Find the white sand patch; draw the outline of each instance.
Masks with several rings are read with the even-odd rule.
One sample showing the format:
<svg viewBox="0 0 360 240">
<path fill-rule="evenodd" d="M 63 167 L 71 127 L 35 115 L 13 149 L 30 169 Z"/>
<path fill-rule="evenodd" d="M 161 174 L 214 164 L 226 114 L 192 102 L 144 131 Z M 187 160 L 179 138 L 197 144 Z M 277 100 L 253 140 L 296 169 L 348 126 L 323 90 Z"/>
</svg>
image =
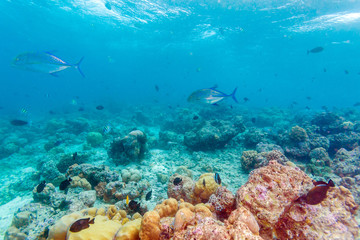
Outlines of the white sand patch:
<svg viewBox="0 0 360 240">
<path fill-rule="evenodd" d="M 4 236 L 6 231 L 10 225 L 14 214 L 19 208 L 32 201 L 32 195 L 28 195 L 23 197 L 18 197 L 9 202 L 5 204 L 0 206 L 0 239 L 4 239 Z"/>
</svg>

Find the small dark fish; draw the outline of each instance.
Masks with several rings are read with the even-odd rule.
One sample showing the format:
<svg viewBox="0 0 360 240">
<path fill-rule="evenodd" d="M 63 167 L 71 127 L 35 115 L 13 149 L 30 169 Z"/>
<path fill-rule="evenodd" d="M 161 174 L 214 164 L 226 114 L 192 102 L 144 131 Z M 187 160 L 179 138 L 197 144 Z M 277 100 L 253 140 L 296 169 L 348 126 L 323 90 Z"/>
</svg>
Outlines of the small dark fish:
<svg viewBox="0 0 360 240">
<path fill-rule="evenodd" d="M 50 110 L 49 113 L 51 115 L 55 115 L 56 113 L 54 111 Z"/>
<path fill-rule="evenodd" d="M 82 230 L 86 229 L 90 227 L 90 224 L 94 224 L 94 222 L 95 218 L 93 218 L 90 222 L 90 218 L 85 218 L 87 219 L 80 219 L 74 222 L 71 226 L 69 230 L 72 232 L 80 232 Z"/>
<path fill-rule="evenodd" d="M 260 88 L 259 87 L 258 92 L 262 92 L 262 88 Z"/>
<path fill-rule="evenodd" d="M 153 86 L 155 87 L 156 92 L 159 92 L 159 86 L 157 85 Z"/>
<path fill-rule="evenodd" d="M 72 156 L 73 160 L 77 160 L 76 159 L 78 155 L 78 153 L 76 151 L 75 154 L 74 152 Z"/>
<path fill-rule="evenodd" d="M 324 67 L 323 72 L 327 72 L 327 69 L 325 68 Z"/>
<path fill-rule="evenodd" d="M 204 178 L 203 180 L 203 186 L 205 187 L 206 186 L 206 182 Z"/>
<path fill-rule="evenodd" d="M 319 53 L 323 51 L 325 49 L 322 47 L 316 47 L 312 49 L 307 51 L 307 54 L 312 53 Z"/>
<path fill-rule="evenodd" d="M 243 99 L 245 103 L 249 101 L 250 99 L 246 97 L 243 98 Z"/>
<path fill-rule="evenodd" d="M 139 211 L 140 209 L 140 203 L 135 202 L 137 201 L 131 200 L 129 203 L 129 208 L 134 211 Z"/>
<path fill-rule="evenodd" d="M 56 147 L 62 144 L 64 142 L 62 140 L 58 140 L 52 145 L 55 147 Z"/>
<path fill-rule="evenodd" d="M 193 118 L 193 120 L 198 120 L 199 118 L 199 116 L 195 115 Z"/>
<path fill-rule="evenodd" d="M 347 76 L 349 73 L 349 71 L 348 70 L 344 70 L 344 72 Z"/>
<path fill-rule="evenodd" d="M 299 104 L 295 101 L 293 101 L 292 103 L 293 105 L 297 105 Z"/>
<path fill-rule="evenodd" d="M 71 181 L 73 180 L 69 177 L 69 179 L 67 179 L 61 182 L 59 188 L 60 190 L 64 190 L 69 186 Z"/>
<path fill-rule="evenodd" d="M 256 123 L 256 118 L 254 116 L 252 119 L 251 117 L 251 122 L 254 123 Z"/>
<path fill-rule="evenodd" d="M 310 110 L 310 107 L 308 106 L 304 107 L 308 110 Z"/>
<path fill-rule="evenodd" d="M 356 107 L 360 106 L 360 102 L 356 102 L 356 104 L 355 102 L 353 106 Z"/>
<path fill-rule="evenodd" d="M 182 179 L 180 177 L 176 177 L 173 181 L 173 184 L 177 186 L 178 185 L 182 182 Z"/>
<path fill-rule="evenodd" d="M 309 96 L 306 97 L 307 100 L 311 100 L 312 98 Z"/>
<path fill-rule="evenodd" d="M 36 191 L 37 189 L 37 193 L 41 193 L 44 189 L 46 185 L 46 181 L 44 180 L 37 186 Z"/>
<path fill-rule="evenodd" d="M 83 107 L 79 107 L 78 110 L 80 112 L 84 111 L 85 109 Z"/>
<path fill-rule="evenodd" d="M 326 106 L 321 106 L 321 109 L 325 111 L 329 111 L 329 108 Z"/>
<path fill-rule="evenodd" d="M 10 123 L 15 126 L 23 126 L 28 124 L 28 122 L 26 121 L 20 120 L 14 119 L 16 120 L 11 120 Z"/>
<path fill-rule="evenodd" d="M 316 205 L 320 203 L 326 198 L 327 192 L 330 187 L 335 187 L 335 185 L 331 179 L 330 179 L 328 183 L 322 181 L 316 182 L 314 183 L 315 187 L 310 190 L 306 195 L 305 198 L 305 202 L 308 204 L 312 205 Z"/>
<path fill-rule="evenodd" d="M 221 179 L 218 173 L 215 173 L 214 179 L 215 177 L 215 182 L 220 185 L 221 185 Z"/>
<path fill-rule="evenodd" d="M 149 201 L 151 199 L 152 195 L 152 190 L 150 190 L 146 195 L 145 199 L 147 200 L 145 201 Z"/>
<path fill-rule="evenodd" d="M 97 108 L 95 109 L 99 110 L 103 110 L 105 108 L 101 105 L 99 105 L 95 107 Z"/>
<path fill-rule="evenodd" d="M 46 227 L 43 233 L 43 236 L 46 240 L 48 238 L 49 234 L 49 227 Z"/>
</svg>

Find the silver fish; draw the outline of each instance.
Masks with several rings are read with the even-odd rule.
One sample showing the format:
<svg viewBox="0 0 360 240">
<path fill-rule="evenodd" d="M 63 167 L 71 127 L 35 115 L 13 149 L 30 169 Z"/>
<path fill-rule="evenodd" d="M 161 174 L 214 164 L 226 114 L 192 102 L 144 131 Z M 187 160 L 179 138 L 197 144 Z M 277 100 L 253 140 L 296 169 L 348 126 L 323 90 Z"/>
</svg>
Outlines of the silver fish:
<svg viewBox="0 0 360 240">
<path fill-rule="evenodd" d="M 57 73 L 66 69 L 73 67 L 77 69 L 84 78 L 85 76 L 79 66 L 83 60 L 83 56 L 77 64 L 70 64 L 52 54 L 48 52 L 29 52 L 27 53 L 20 54 L 13 60 L 13 66 L 25 70 L 37 72 L 47 73 L 57 77 Z"/>
<path fill-rule="evenodd" d="M 233 100 L 237 103 L 238 103 L 237 98 L 236 100 L 235 94 L 237 90 L 237 88 L 235 88 L 233 92 L 229 95 L 217 90 L 215 86 L 211 88 L 201 89 L 194 92 L 187 98 L 188 102 L 211 104 L 211 105 L 215 105 L 223 100 L 228 97 L 232 97 Z"/>
</svg>

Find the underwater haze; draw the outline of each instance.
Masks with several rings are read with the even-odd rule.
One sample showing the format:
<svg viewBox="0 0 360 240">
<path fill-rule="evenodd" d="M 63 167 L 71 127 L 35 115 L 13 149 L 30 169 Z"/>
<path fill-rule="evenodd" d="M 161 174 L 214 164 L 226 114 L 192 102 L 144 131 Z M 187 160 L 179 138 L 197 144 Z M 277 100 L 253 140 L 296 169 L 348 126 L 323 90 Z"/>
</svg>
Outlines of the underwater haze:
<svg viewBox="0 0 360 240">
<path fill-rule="evenodd" d="M 183 199 L 193 204 L 202 203 L 214 204 L 217 189 L 225 188 L 239 207 L 242 190 L 256 180 L 247 181 L 274 160 L 286 167 L 296 165 L 295 171 L 304 172 L 304 179 L 297 179 L 292 197 L 275 201 L 307 207 L 331 206 L 328 196 L 334 197 L 339 186 L 349 189 L 349 201 L 360 205 L 360 167 L 358 161 L 360 157 L 360 1 L 356 0 L 120 0 L 1 0 L 0 5 L 0 168 L 0 236 L 6 239 L 58 239 L 52 227 L 65 215 L 91 207 L 107 207 L 111 204 L 127 211 L 127 222 L 136 211 L 143 215 L 167 198 Z M 319 239 L 335 239 L 341 235 L 346 239 L 359 239 L 358 213 L 345 207 L 334 210 L 334 227 L 318 226 Z M 276 227 L 284 224 L 279 214 L 277 225 L 272 226 L 263 219 L 254 218 L 260 226 L 259 238 L 268 239 L 270 231 L 279 239 L 289 239 Z M 189 199 L 182 188 L 188 180 L 194 186 L 216 186 L 208 196 Z M 218 222 L 224 222 L 235 209 L 235 204 L 226 215 L 213 212 Z M 96 222 L 89 225 L 77 222 L 80 233 L 96 226 Z M 268 201 L 263 192 L 254 202 Z M 249 204 L 248 211 L 255 215 L 259 210 Z M 253 191 L 269 188 L 258 183 Z M 283 206 L 283 217 L 293 205 Z M 280 182 L 289 181 L 279 175 L 273 178 Z M 320 218 L 328 210 L 320 209 L 316 215 Z M 342 234 L 335 231 L 347 228 Z M 340 202 L 335 207 L 348 205 Z M 293 174 L 290 169 L 284 176 Z M 211 174 L 210 180 L 203 174 Z M 280 188 L 279 193 L 289 191 Z M 68 230 L 64 234 L 75 234 Z"/>
</svg>

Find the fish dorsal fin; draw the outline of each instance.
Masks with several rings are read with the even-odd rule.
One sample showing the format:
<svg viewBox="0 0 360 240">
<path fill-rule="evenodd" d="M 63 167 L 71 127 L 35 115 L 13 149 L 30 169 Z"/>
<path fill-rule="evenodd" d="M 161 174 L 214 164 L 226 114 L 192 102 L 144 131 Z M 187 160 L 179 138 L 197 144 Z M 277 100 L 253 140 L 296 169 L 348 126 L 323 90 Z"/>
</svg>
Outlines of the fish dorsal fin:
<svg viewBox="0 0 360 240">
<path fill-rule="evenodd" d="M 214 89 L 218 88 L 218 85 L 217 84 L 213 85 L 215 86 L 208 88 L 211 89 L 216 90 Z"/>
<path fill-rule="evenodd" d="M 323 181 L 317 181 L 313 183 L 315 186 L 322 185 L 327 185 L 327 183 Z"/>
</svg>

